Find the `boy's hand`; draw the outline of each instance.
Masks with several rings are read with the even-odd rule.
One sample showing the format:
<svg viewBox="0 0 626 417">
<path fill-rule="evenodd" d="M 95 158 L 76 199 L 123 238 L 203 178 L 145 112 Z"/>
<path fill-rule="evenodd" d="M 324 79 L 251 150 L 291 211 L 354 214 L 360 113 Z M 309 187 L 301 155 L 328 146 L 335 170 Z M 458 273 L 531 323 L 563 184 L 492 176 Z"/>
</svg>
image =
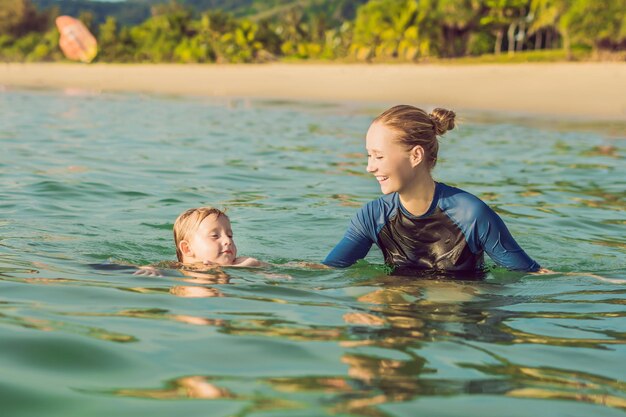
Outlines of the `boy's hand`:
<svg viewBox="0 0 626 417">
<path fill-rule="evenodd" d="M 132 275 L 142 276 L 163 277 L 161 271 L 151 266 L 142 266 L 138 268 L 138 270 Z"/>
<path fill-rule="evenodd" d="M 236 258 L 232 266 L 247 267 L 261 267 L 268 266 L 270 265 L 266 263 L 254 258 L 250 257 L 240 257 Z"/>
<path fill-rule="evenodd" d="M 326 265 L 318 263 L 308 262 L 296 262 L 294 266 L 301 267 L 312 269 L 332 269 L 332 268 Z"/>
</svg>

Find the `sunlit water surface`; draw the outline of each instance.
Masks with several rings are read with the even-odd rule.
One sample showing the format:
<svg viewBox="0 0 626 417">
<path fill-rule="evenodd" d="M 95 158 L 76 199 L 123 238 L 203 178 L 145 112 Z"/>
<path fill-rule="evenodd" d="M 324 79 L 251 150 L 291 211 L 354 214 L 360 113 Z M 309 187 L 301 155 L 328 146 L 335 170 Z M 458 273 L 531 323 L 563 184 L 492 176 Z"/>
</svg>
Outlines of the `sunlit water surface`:
<svg viewBox="0 0 626 417">
<path fill-rule="evenodd" d="M 556 275 L 535 276 L 492 269 L 483 282 L 466 282 L 386 276 L 378 249 L 373 249 L 367 261 L 345 270 L 320 270 L 299 266 L 298 261 L 319 262 L 341 237 L 351 216 L 362 204 L 380 195 L 378 185 L 365 171 L 364 135 L 370 121 L 385 106 L 187 98 L 67 92 L 3 91 L 0 97 L 0 406 L 6 416 L 377 416 L 619 416 L 626 410 L 626 216 L 623 124 L 572 122 L 462 113 L 466 121 L 444 138 L 436 179 L 479 195 L 499 212 L 526 251 Z M 264 270 L 224 269 L 195 279 L 170 270 L 162 278 L 135 277 L 131 266 L 175 259 L 170 229 L 177 214 L 200 204 L 228 208 L 240 254 L 258 257 L 275 265 Z"/>
</svg>

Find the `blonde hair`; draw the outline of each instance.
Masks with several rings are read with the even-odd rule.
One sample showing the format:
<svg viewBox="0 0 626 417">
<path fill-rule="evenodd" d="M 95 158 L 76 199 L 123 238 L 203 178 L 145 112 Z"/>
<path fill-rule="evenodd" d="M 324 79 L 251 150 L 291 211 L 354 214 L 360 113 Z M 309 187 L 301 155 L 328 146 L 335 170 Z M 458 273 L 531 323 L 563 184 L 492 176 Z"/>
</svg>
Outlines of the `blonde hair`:
<svg viewBox="0 0 626 417">
<path fill-rule="evenodd" d="M 217 215 L 216 219 L 222 216 L 228 217 L 223 210 L 212 207 L 202 207 L 198 208 L 191 208 L 179 215 L 174 224 L 173 228 L 174 240 L 178 262 L 183 262 L 183 255 L 179 248 L 179 243 L 184 240 L 186 240 L 195 233 L 202 221 L 210 215 Z"/>
<path fill-rule="evenodd" d="M 418 145 L 423 148 L 431 170 L 436 166 L 439 145 L 437 137 L 442 135 L 455 127 L 455 119 L 456 115 L 453 111 L 441 108 L 435 108 L 431 113 L 427 113 L 423 110 L 409 105 L 398 105 L 387 110 L 378 116 L 372 123 L 381 123 L 396 132 L 396 139 L 410 149 Z"/>
</svg>

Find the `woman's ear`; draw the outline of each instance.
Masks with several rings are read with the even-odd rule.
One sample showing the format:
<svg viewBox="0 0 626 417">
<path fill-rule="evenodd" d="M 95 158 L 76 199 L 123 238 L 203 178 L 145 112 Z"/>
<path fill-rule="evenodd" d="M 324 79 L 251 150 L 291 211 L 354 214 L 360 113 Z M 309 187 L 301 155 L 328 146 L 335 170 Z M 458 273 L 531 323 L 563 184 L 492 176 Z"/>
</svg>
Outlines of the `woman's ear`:
<svg viewBox="0 0 626 417">
<path fill-rule="evenodd" d="M 178 245 L 179 249 L 183 256 L 189 258 L 194 256 L 193 252 L 188 241 L 184 240 L 181 240 Z"/>
<path fill-rule="evenodd" d="M 414 167 L 418 166 L 424 159 L 425 153 L 423 147 L 419 145 L 415 145 L 410 151 L 410 158 L 411 166 Z"/>
</svg>

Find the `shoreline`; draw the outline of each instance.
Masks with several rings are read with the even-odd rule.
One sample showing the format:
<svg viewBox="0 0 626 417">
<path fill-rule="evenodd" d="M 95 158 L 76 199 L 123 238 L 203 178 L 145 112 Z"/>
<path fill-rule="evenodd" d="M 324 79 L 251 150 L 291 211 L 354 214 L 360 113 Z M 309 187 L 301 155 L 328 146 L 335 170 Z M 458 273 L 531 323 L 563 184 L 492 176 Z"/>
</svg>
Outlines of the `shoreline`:
<svg viewBox="0 0 626 417">
<path fill-rule="evenodd" d="M 403 103 L 426 107 L 445 107 L 478 111 L 511 112 L 543 116 L 562 116 L 592 120 L 626 120 L 626 63 L 542 63 L 457 65 L 423 64 L 292 64 L 288 63 L 227 65 L 209 64 L 98 64 L 87 65 L 66 63 L 2 63 L 0 67 L 0 88 L 32 88 L 77 89 L 108 92 L 133 92 L 218 97 L 241 97 L 306 101 L 333 101 L 398 104 Z"/>
</svg>

